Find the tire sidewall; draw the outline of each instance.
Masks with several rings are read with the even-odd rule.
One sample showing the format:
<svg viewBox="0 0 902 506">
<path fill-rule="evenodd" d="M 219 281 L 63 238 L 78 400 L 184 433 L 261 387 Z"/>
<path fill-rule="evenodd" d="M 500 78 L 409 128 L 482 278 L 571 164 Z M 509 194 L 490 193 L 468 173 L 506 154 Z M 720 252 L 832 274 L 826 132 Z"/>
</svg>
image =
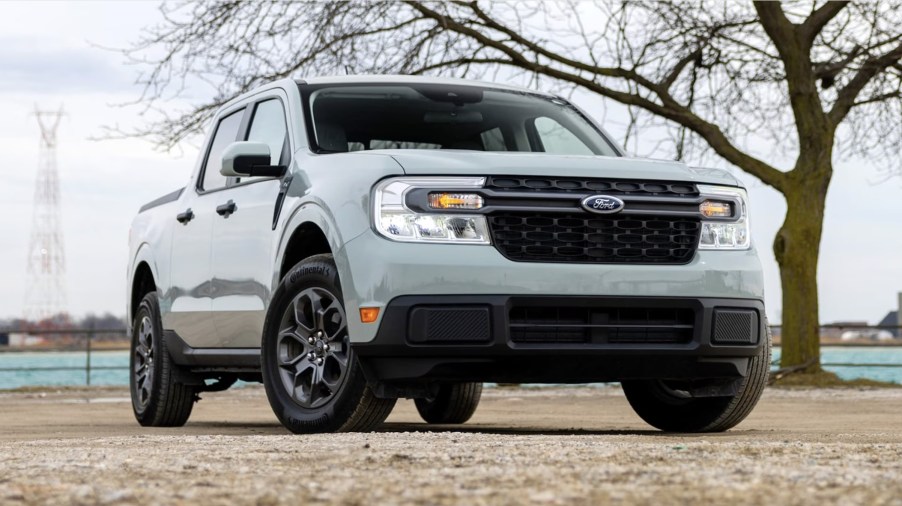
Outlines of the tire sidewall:
<svg viewBox="0 0 902 506">
<path fill-rule="evenodd" d="M 628 401 L 638 415 L 649 424 L 667 432 L 720 432 L 730 429 L 742 421 L 751 411 L 759 400 L 767 380 L 767 371 L 770 363 L 772 343 L 769 327 L 765 321 L 765 341 L 758 355 L 749 360 L 748 371 L 736 394 L 728 397 L 699 398 L 681 399 L 673 398 L 657 380 L 644 380 L 623 382 L 623 389 Z M 758 376 L 752 373 L 757 370 Z"/>
<path fill-rule="evenodd" d="M 261 347 L 261 366 L 264 386 L 270 403 L 276 416 L 285 427 L 295 433 L 328 432 L 339 430 L 357 407 L 367 385 L 356 359 L 353 348 L 349 346 L 347 375 L 339 389 L 326 404 L 317 408 L 306 408 L 299 405 L 284 387 L 279 372 L 277 343 L 283 314 L 298 294 L 308 288 L 317 287 L 326 289 L 337 297 L 344 309 L 345 305 L 337 270 L 331 255 L 318 255 L 302 261 L 287 274 L 274 294 L 266 317 Z M 345 309 L 345 320 L 350 318 L 349 312 Z"/>
<path fill-rule="evenodd" d="M 162 340 L 162 325 L 156 293 L 149 293 L 141 302 L 135 314 L 132 324 L 132 332 L 130 352 L 130 391 L 133 410 L 137 419 L 142 420 L 146 418 L 152 418 L 153 407 L 158 403 L 162 388 L 162 366 L 161 362 L 163 353 Z M 135 370 L 135 356 L 141 322 L 145 316 L 150 318 L 153 333 L 152 348 L 153 360 L 153 374 L 149 398 L 146 406 L 141 407 L 138 397 Z"/>
</svg>

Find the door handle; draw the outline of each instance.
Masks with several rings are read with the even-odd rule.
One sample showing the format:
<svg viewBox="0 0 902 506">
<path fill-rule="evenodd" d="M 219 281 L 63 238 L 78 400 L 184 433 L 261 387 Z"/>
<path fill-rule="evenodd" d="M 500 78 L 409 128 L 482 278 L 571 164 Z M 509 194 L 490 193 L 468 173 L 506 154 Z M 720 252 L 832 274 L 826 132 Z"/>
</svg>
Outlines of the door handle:
<svg viewBox="0 0 902 506">
<path fill-rule="evenodd" d="M 184 225 L 191 221 L 194 217 L 194 212 L 190 208 L 183 212 L 179 213 L 176 217 L 177 221 L 178 221 Z"/>
<path fill-rule="evenodd" d="M 220 216 L 227 218 L 237 210 L 237 207 L 233 200 L 229 200 L 227 203 L 217 206 L 216 211 Z"/>
</svg>

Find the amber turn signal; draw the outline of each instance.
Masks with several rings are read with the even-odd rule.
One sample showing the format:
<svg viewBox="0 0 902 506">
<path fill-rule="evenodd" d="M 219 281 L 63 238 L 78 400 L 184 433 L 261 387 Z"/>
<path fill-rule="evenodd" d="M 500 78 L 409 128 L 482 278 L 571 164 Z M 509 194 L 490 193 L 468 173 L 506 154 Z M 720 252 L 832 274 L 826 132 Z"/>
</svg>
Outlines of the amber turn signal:
<svg viewBox="0 0 902 506">
<path fill-rule="evenodd" d="M 379 307 L 365 307 L 367 308 L 360 307 L 360 318 L 362 323 L 372 323 L 376 321 L 378 317 L 379 313 Z"/>
<path fill-rule="evenodd" d="M 483 197 L 477 194 L 451 193 L 431 193 L 428 197 L 430 207 L 434 209 L 479 209 L 483 207 L 484 201 Z"/>
<path fill-rule="evenodd" d="M 708 217 L 732 217 L 732 207 L 730 203 L 707 200 L 700 204 L 700 211 L 703 216 Z"/>
</svg>

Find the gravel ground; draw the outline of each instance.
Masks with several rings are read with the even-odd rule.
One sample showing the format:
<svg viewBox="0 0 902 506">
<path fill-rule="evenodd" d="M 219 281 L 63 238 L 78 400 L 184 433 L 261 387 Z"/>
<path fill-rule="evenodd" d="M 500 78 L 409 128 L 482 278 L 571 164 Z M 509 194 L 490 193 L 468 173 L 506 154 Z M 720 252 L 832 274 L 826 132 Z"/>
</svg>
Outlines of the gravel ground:
<svg viewBox="0 0 902 506">
<path fill-rule="evenodd" d="M 276 422 L 259 387 L 206 395 L 187 426 L 179 429 L 142 429 L 133 421 L 124 391 L 117 389 L 0 395 L 0 504 L 305 504 L 600 504 L 609 503 L 648 504 L 902 504 L 902 390 L 770 390 L 749 419 L 731 432 L 710 435 L 666 435 L 649 429 L 631 412 L 619 388 L 488 389 L 473 421 L 461 427 L 437 427 L 420 424 L 411 402 L 401 402 L 383 429 L 376 433 L 290 436 Z"/>
</svg>

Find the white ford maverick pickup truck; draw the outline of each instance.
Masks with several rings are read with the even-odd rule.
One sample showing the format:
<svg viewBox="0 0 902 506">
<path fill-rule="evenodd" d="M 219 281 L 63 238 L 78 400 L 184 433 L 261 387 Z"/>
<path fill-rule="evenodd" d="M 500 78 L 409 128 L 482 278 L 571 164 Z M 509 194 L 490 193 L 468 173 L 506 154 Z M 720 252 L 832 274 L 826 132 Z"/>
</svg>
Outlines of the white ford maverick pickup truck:
<svg viewBox="0 0 902 506">
<path fill-rule="evenodd" d="M 748 196 L 738 181 L 725 171 L 627 157 L 589 116 L 560 97 L 505 85 L 446 79 L 382 76 L 277 81 L 234 99 L 218 111 L 187 186 L 143 206 L 131 226 L 127 308 L 131 323 L 131 393 L 135 417 L 144 426 L 184 425 L 200 392 L 226 389 L 238 381 L 263 381 L 273 411 L 286 428 L 296 433 L 370 430 L 384 421 L 398 398 L 413 398 L 425 422 L 449 424 L 466 422 L 477 407 L 484 382 L 549 383 L 620 382 L 630 404 L 647 423 L 666 431 L 723 431 L 742 421 L 757 403 L 766 379 L 770 354 L 760 262 L 749 234 Z"/>
</svg>

